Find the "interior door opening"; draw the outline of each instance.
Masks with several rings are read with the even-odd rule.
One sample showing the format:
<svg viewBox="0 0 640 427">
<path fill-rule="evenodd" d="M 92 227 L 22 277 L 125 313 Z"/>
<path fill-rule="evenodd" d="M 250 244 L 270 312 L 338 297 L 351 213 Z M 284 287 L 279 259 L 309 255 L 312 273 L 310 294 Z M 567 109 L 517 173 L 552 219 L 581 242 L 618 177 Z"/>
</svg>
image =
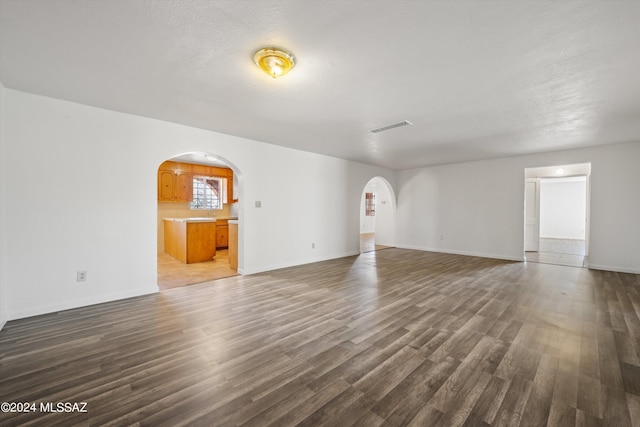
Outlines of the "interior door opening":
<svg viewBox="0 0 640 427">
<path fill-rule="evenodd" d="M 525 209 L 524 252 L 526 261 L 586 268 L 588 264 L 589 220 L 589 204 L 590 163 L 569 165 L 529 168 L 525 170 Z"/>
<path fill-rule="evenodd" d="M 237 169 L 227 162 L 207 153 L 191 152 L 174 157 L 162 163 L 158 170 L 158 204 L 157 217 L 158 231 L 157 260 L 158 264 L 157 273 L 158 286 L 160 290 L 170 289 L 237 275 L 242 242 L 238 234 L 239 224 L 239 175 Z"/>
<path fill-rule="evenodd" d="M 395 198 L 390 184 L 384 178 L 376 177 L 369 181 L 362 192 L 360 208 L 360 252 L 362 253 L 375 251 L 395 246 Z"/>
</svg>

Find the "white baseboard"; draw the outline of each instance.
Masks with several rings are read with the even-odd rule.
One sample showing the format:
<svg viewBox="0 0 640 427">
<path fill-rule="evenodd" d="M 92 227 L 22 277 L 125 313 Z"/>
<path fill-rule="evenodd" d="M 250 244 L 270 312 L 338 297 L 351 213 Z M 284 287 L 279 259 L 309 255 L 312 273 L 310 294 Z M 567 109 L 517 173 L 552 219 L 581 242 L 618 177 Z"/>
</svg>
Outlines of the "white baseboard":
<svg viewBox="0 0 640 427">
<path fill-rule="evenodd" d="M 7 319 L 3 317 L 3 318 L 0 319 L 0 332 L 6 324 L 7 323 Z"/>
<path fill-rule="evenodd" d="M 446 249 L 404 245 L 396 245 L 397 248 L 432 252 L 450 254 L 468 256 L 486 258 L 504 260 L 520 262 L 524 262 L 524 255 L 520 257 L 510 256 L 512 255 L 496 254 L 482 253 L 467 251 L 461 251 Z"/>
<path fill-rule="evenodd" d="M 524 257 L 515 257 L 506 255 L 481 253 L 465 251 L 447 250 L 442 249 L 417 246 L 401 245 L 397 245 L 398 248 L 423 251 L 461 255 L 497 259 L 515 261 L 520 262 L 525 261 Z M 624 267 L 587 263 L 587 268 L 597 270 L 609 271 L 633 274 L 640 274 L 640 269 Z"/>
<path fill-rule="evenodd" d="M 124 299 L 145 295 L 153 294 L 159 292 L 157 285 L 146 289 L 138 289 L 130 291 L 92 297 L 78 299 L 71 301 L 67 301 L 44 306 L 32 307 L 26 310 L 17 311 L 8 313 L 9 320 L 15 320 L 39 315 L 51 313 L 98 304 Z"/>
<path fill-rule="evenodd" d="M 640 274 L 640 269 L 629 268 L 623 267 L 594 264 L 587 262 L 587 268 L 595 270 L 599 270 L 616 272 L 625 273 L 636 274 Z"/>
</svg>

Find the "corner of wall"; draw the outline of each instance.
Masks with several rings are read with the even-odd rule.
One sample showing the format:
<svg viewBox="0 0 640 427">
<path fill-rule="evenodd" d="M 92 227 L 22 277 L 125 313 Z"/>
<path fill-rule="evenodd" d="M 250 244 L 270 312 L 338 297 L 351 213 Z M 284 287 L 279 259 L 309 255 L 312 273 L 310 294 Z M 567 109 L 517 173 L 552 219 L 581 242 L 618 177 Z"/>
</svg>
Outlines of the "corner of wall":
<svg viewBox="0 0 640 427">
<path fill-rule="evenodd" d="M 83 307 L 111 302 L 126 299 L 139 297 L 156 294 L 159 290 L 157 286 L 144 289 L 135 289 L 130 291 L 111 293 L 106 295 L 86 297 L 60 303 L 55 303 L 45 306 L 41 305 L 18 311 L 13 311 L 7 315 L 7 320 L 16 320 L 35 316 L 63 311 Z"/>
<path fill-rule="evenodd" d="M 1 331 L 8 319 L 7 291 L 6 268 L 7 263 L 6 258 L 7 254 L 6 247 L 6 175 L 5 120 L 5 90 L 4 85 L 0 81 L 0 329 Z"/>
<path fill-rule="evenodd" d="M 616 272 L 620 273 L 633 274 L 640 275 L 640 269 L 608 265 L 604 265 L 589 263 L 587 263 L 587 268 L 591 270 L 596 270 Z"/>
</svg>

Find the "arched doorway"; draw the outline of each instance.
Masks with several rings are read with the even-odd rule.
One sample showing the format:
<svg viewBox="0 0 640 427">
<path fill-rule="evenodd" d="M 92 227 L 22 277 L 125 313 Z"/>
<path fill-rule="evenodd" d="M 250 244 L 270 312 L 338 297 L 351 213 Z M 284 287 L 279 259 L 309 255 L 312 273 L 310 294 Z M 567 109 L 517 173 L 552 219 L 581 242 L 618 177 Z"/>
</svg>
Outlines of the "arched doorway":
<svg viewBox="0 0 640 427">
<path fill-rule="evenodd" d="M 158 234 L 157 245 L 158 267 L 157 271 L 158 287 L 162 290 L 205 282 L 238 274 L 238 260 L 241 256 L 242 239 L 238 235 L 240 180 L 239 170 L 227 160 L 213 153 L 197 152 L 187 152 L 168 159 L 158 167 L 158 205 L 157 214 Z"/>
<path fill-rule="evenodd" d="M 396 204 L 395 195 L 392 187 L 388 181 L 381 177 L 374 177 L 366 184 L 361 196 L 360 219 L 360 253 L 369 252 L 395 246 L 396 230 L 395 226 L 396 222 Z"/>
</svg>

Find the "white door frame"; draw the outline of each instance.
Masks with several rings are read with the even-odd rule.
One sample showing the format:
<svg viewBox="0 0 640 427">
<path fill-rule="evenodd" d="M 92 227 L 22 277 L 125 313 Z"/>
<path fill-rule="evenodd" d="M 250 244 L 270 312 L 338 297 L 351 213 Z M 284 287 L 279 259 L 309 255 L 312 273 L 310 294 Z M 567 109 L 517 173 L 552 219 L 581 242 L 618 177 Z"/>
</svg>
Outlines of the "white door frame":
<svg viewBox="0 0 640 427">
<path fill-rule="evenodd" d="M 525 205 L 524 214 L 525 218 L 524 243 L 524 248 L 525 252 L 531 251 L 536 253 L 539 249 L 540 225 L 540 178 L 525 178 Z M 529 209 L 532 207 L 530 203 L 534 204 L 533 209 Z"/>
<path fill-rule="evenodd" d="M 586 211 L 585 220 L 586 224 L 585 225 L 585 258 L 587 262 L 585 265 L 588 266 L 589 247 L 590 237 L 590 221 L 591 199 L 591 189 L 590 178 L 591 180 L 590 173 L 586 175 Z"/>
</svg>

